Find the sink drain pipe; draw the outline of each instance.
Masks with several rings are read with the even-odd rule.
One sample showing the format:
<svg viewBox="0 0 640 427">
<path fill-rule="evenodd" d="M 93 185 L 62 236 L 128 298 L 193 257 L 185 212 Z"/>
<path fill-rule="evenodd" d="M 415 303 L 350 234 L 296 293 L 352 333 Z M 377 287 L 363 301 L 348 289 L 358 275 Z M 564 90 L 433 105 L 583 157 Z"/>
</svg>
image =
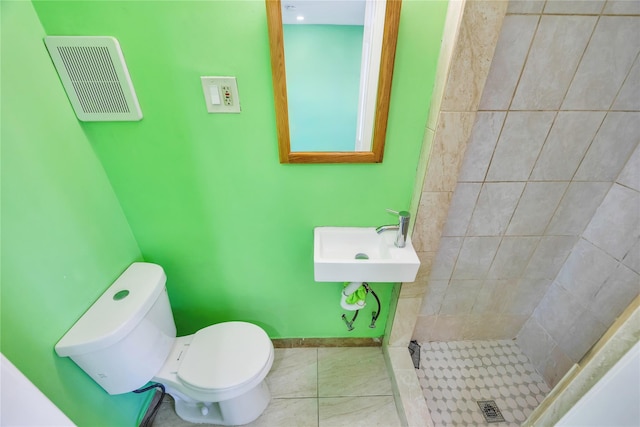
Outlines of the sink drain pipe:
<svg viewBox="0 0 640 427">
<path fill-rule="evenodd" d="M 369 285 L 368 283 L 362 281 L 362 286 L 364 286 L 367 296 L 370 292 L 373 295 L 377 303 L 377 310 L 372 311 L 372 320 L 369 326 L 371 328 L 376 328 L 376 322 L 380 314 L 381 310 L 381 304 L 379 299 L 377 295 Z M 354 329 L 353 325 L 359 313 L 360 309 L 356 309 L 354 314 L 350 321 L 348 320 L 346 315 L 342 313 L 342 319 L 345 323 L 349 332 Z"/>
</svg>

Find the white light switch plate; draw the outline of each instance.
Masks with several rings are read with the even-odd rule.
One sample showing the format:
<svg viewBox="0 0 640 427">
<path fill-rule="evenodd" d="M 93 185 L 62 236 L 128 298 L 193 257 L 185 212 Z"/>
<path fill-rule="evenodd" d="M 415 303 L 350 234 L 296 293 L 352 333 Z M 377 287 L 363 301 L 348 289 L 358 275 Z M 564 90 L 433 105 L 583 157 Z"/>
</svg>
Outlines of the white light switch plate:
<svg viewBox="0 0 640 427">
<path fill-rule="evenodd" d="M 201 76 L 201 80 L 208 113 L 240 113 L 240 104 L 236 78 L 228 76 Z M 219 96 L 215 98 L 215 91 L 217 91 Z"/>
</svg>

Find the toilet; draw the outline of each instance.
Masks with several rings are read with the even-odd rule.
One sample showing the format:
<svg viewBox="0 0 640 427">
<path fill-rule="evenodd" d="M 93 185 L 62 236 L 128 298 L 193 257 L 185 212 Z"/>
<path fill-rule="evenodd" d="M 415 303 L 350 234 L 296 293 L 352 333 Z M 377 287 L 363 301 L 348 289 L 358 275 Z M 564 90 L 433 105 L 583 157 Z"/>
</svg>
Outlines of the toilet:
<svg viewBox="0 0 640 427">
<path fill-rule="evenodd" d="M 120 394 L 139 389 L 151 381 L 161 383 L 174 399 L 176 412 L 179 417 L 189 422 L 225 425 L 241 425 L 249 423 L 260 416 L 270 402 L 270 393 L 264 380 L 273 363 L 274 351 L 272 343 L 265 331 L 254 324 L 237 321 L 225 322 L 206 327 L 191 335 L 176 338 L 176 329 L 166 289 L 166 276 L 161 266 L 150 263 L 137 262 L 130 265 L 59 341 L 54 348 L 60 357 L 69 357 L 110 394 Z"/>
</svg>

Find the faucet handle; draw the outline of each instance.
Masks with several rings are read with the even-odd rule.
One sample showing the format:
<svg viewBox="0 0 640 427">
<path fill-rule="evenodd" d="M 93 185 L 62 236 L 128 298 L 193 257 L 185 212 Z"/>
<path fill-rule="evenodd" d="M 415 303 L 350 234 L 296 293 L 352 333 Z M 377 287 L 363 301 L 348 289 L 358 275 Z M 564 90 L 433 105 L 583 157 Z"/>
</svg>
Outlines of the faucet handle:
<svg viewBox="0 0 640 427">
<path fill-rule="evenodd" d="M 392 213 L 399 216 L 401 218 L 403 218 L 404 216 L 405 219 L 410 218 L 410 213 L 407 211 L 397 211 L 390 209 L 386 209 L 387 212 Z"/>
</svg>

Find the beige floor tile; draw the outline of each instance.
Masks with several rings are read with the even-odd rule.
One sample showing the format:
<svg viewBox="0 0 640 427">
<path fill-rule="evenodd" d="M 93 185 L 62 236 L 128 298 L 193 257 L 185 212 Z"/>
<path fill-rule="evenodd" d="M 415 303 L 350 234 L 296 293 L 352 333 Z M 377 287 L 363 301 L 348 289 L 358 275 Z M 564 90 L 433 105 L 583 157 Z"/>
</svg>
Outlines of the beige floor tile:
<svg viewBox="0 0 640 427">
<path fill-rule="evenodd" d="M 356 348 L 318 348 L 318 397 L 365 396 L 388 396 L 392 395 L 391 383 L 387 371 L 381 347 L 360 347 Z"/>
<path fill-rule="evenodd" d="M 275 357 L 273 366 L 266 380 L 273 398 L 312 397 L 317 397 L 317 348 L 280 348 L 275 350 Z"/>
<path fill-rule="evenodd" d="M 396 411 L 394 400 L 392 396 L 370 396 L 368 397 L 357 397 L 323 398 L 319 398 L 319 427 L 373 427 L 377 426 L 382 427 L 399 427 L 401 424 Z"/>
<path fill-rule="evenodd" d="M 318 399 L 314 398 L 294 398 L 292 399 L 273 399 L 263 414 L 255 421 L 246 426 L 249 427 L 318 427 Z"/>
</svg>

